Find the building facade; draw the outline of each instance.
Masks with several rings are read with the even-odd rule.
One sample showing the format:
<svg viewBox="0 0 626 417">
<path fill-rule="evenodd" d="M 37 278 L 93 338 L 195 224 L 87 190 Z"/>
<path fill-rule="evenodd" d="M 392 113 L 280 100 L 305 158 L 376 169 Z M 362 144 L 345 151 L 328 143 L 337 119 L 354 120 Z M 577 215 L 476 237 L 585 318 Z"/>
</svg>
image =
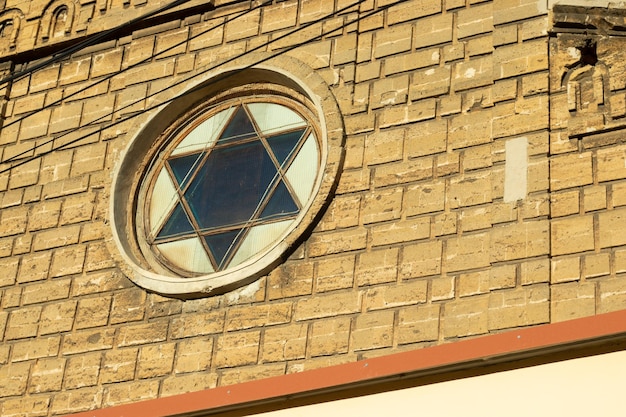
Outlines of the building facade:
<svg viewBox="0 0 626 417">
<path fill-rule="evenodd" d="M 403 354 L 409 357 L 490 337 L 506 337 L 540 326 L 545 334 L 572 320 L 620 320 L 605 336 L 626 332 L 620 311 L 626 310 L 626 37 L 626 12 L 613 4 L 585 1 L 564 4 L 532 0 L 297 0 L 275 1 L 195 0 L 2 0 L 0 15 L 0 271 L 0 416 L 55 416 L 114 407 L 226 387 L 353 364 Z M 577 343 L 578 337 L 563 338 L 556 343 Z"/>
</svg>

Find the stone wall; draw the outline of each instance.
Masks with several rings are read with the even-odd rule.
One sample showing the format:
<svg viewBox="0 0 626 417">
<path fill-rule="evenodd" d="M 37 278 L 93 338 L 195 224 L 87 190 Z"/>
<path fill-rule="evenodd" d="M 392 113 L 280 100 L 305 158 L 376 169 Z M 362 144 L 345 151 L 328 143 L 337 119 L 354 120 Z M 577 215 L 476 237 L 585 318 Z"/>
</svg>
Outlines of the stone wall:
<svg viewBox="0 0 626 417">
<path fill-rule="evenodd" d="M 21 78 L 2 85 L 2 129 L 0 136 L 0 411 L 1 416 L 52 416 L 166 396 L 349 362 L 513 329 L 625 309 L 626 303 L 626 190 L 625 99 L 623 11 L 611 9 L 541 8 L 536 1 L 363 1 L 289 0 L 262 6 L 236 20 L 234 16 L 251 8 L 249 2 L 192 2 L 190 8 L 171 12 L 149 26 L 114 36 Z M 341 110 L 345 131 L 345 161 L 333 196 L 318 222 L 288 258 L 266 276 L 226 294 L 187 300 L 150 293 L 128 279 L 111 242 L 109 201 L 113 171 L 133 135 L 186 80 L 250 50 L 293 57 L 324 78 Z M 10 46 L 10 33 L 4 34 L 2 76 L 28 69 L 55 51 L 47 48 Z M 93 6 L 129 20 L 163 1 L 68 2 L 78 11 Z M 48 2 L 7 2 L 2 16 L 28 3 L 22 27 L 35 26 Z M 83 37 L 98 20 L 91 14 L 82 32 L 75 27 L 59 34 L 58 46 Z"/>
</svg>

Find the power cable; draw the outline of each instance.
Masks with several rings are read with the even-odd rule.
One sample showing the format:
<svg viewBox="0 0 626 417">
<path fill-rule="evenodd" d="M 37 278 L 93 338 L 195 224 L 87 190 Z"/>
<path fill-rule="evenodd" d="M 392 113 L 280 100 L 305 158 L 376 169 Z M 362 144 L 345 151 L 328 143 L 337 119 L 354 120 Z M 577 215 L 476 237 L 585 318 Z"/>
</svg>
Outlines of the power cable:
<svg viewBox="0 0 626 417">
<path fill-rule="evenodd" d="M 407 1 L 408 0 L 399 0 L 364 14 L 353 20 L 301 42 L 297 43 L 248 65 L 231 72 L 222 74 L 211 81 L 218 82 L 233 76 L 245 70 L 253 67 L 306 44 L 335 32 L 369 17 L 375 14 Z M 332 16 L 336 13 L 347 10 L 355 6 L 365 0 L 360 0 L 333 13 L 320 18 L 310 23 L 295 30 L 256 47 L 243 54 L 231 58 L 213 67 L 210 67 L 200 72 L 182 80 L 164 89 L 151 94 L 141 99 L 113 112 L 101 117 L 106 117 L 146 99 L 199 76 L 220 66 L 238 59 L 246 55 L 305 28 L 313 24 L 318 23 Z M 199 85 L 188 90 L 181 94 L 163 101 L 139 112 L 128 116 L 112 123 L 102 128 L 101 130 L 110 128 L 125 122 L 144 113 L 155 109 L 180 98 L 182 95 L 194 92 L 205 87 L 204 85 Z M 68 146 L 95 134 L 96 133 L 92 132 L 78 137 L 66 143 L 34 156 L 23 160 L 0 171 L 0 174 L 9 171 L 14 168 L 25 164 Z M 30 148 L 27 152 L 31 152 L 64 136 L 74 132 L 68 132 Z M 83 128 L 89 127 L 91 124 L 80 127 Z"/>
<path fill-rule="evenodd" d="M 57 62 L 79 51 L 100 41 L 141 21 L 183 4 L 191 0 L 176 0 L 171 3 L 140 16 L 112 29 L 99 33 L 72 46 L 54 55 L 49 59 L 24 70 L 12 74 L 0 80 L 0 87 L 7 83 L 14 81 Z"/>
<path fill-rule="evenodd" d="M 259 8 L 272 2 L 272 0 L 266 0 L 254 7 L 238 14 L 231 18 L 217 25 L 198 33 L 163 50 L 153 55 L 135 63 L 117 72 L 105 76 L 97 81 L 70 94 L 45 105 L 41 108 L 31 112 L 8 123 L 4 124 L 3 128 L 7 128 L 47 109 L 62 103 L 70 98 L 75 96 L 91 88 L 115 77 L 127 71 L 152 60 L 153 59 L 195 39 L 238 19 Z M 2 163 L 5 163 L 18 158 L 25 153 L 15 155 Z"/>
<path fill-rule="evenodd" d="M 282 35 L 243 53 L 226 60 L 181 80 L 161 90 L 158 90 L 141 99 L 134 101 L 118 109 L 99 117 L 81 128 L 89 127 L 94 125 L 99 121 L 127 108 L 131 107 L 144 100 L 154 96 L 163 92 L 170 88 L 177 86 L 209 71 L 212 71 L 220 66 L 241 58 L 245 55 L 265 47 L 272 43 L 285 38 L 322 21 L 334 15 L 345 11 L 363 2 L 365 0 L 358 0 L 358 1 L 327 15 L 307 23 L 292 31 Z M 41 147 L 49 144 L 74 132 L 68 131 L 58 136 L 42 142 L 1 162 L 6 163 L 14 161 L 27 154 L 32 152 Z M 129 119 L 125 118 L 112 123 L 102 129 L 114 126 Z M 186 92 L 187 94 L 197 90 L 193 89 Z M 16 122 L 15 121 L 4 126 L 7 127 Z M 66 146 L 71 143 L 76 143 L 73 141 L 61 146 Z M 76 139 L 80 140 L 92 134 Z M 301 42 L 300 46 L 309 41 Z M 153 110 L 150 108 L 142 112 Z M 141 113 L 131 116 L 136 117 Z M 171 102 L 171 100 L 163 102 L 166 103 Z"/>
</svg>

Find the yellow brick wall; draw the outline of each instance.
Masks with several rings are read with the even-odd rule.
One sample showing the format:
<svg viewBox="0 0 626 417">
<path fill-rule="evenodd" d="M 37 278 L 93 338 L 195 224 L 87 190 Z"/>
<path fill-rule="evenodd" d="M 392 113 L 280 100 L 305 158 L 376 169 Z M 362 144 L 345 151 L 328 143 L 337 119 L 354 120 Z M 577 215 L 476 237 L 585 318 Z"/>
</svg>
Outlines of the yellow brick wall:
<svg viewBox="0 0 626 417">
<path fill-rule="evenodd" d="M 241 21 L 226 20 L 249 8 L 248 2 L 216 2 L 217 10 L 181 16 L 107 40 L 3 87 L 0 149 L 0 416 L 52 416 L 166 396 L 349 362 L 524 327 L 626 309 L 626 146 L 622 138 L 624 123 L 623 37 L 594 34 L 601 64 L 593 68 L 607 80 L 602 101 L 596 95 L 577 108 L 575 92 L 562 82 L 584 41 L 576 34 L 547 35 L 552 26 L 574 12 L 539 10 L 537 1 L 463 1 L 409 0 L 400 2 L 367 0 L 338 14 L 351 1 L 289 0 L 261 7 Z M 345 127 L 345 159 L 334 196 L 313 230 L 287 260 L 255 282 L 225 294 L 185 301 L 148 292 L 129 280 L 112 252 L 109 207 L 112 173 L 131 137 L 153 112 L 141 113 L 158 103 L 155 93 L 218 63 L 260 46 L 273 53 L 336 28 L 340 29 L 288 52 L 324 78 L 341 110 Z M 526 189 L 522 198 L 506 202 L 508 141 L 527 144 Z M 1 74 L 24 69 L 48 52 L 20 36 L 14 49 L 0 37 L 5 58 Z M 99 30 L 122 17 L 123 2 L 86 2 L 80 8 L 107 14 Z M 127 1 L 130 19 L 159 1 Z M 30 1 L 24 16 L 41 16 L 42 2 Z M 269 45 L 263 44 L 321 18 L 321 22 Z M 81 35 L 77 27 L 49 44 Z M 22 35 L 33 23 L 25 18 Z"/>
</svg>

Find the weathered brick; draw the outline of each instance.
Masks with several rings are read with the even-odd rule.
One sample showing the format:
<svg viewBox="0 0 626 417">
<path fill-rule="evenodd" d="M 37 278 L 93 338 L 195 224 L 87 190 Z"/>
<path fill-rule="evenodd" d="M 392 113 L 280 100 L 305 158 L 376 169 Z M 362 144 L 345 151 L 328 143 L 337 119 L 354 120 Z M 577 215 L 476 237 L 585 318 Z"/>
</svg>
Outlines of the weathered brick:
<svg viewBox="0 0 626 417">
<path fill-rule="evenodd" d="M 61 351 L 61 353 L 66 355 L 109 349 L 113 348 L 113 341 L 115 333 L 115 329 L 110 329 L 98 330 L 94 329 L 71 333 L 64 336 Z"/>
<path fill-rule="evenodd" d="M 269 299 L 282 299 L 295 296 L 311 294 L 313 282 L 313 264 L 309 262 L 303 263 L 287 263 L 280 266 L 273 270 L 268 277 L 268 293 Z"/>
<path fill-rule="evenodd" d="M 254 331 L 252 332 L 241 332 L 223 335 L 218 338 L 216 349 L 217 349 L 217 354 L 215 358 L 215 367 L 220 368 L 226 368 L 253 364 L 257 362 L 259 353 L 260 332 Z"/>
<path fill-rule="evenodd" d="M 164 379 L 162 383 L 161 392 L 163 397 L 181 394 L 188 392 L 194 392 L 214 388 L 217 386 L 218 375 L 214 373 L 201 373 L 199 374 L 191 374 L 171 376 Z"/>
<path fill-rule="evenodd" d="M 429 213 L 443 210 L 445 206 L 445 193 L 446 185 L 444 181 L 440 180 L 435 180 L 408 187 L 404 195 L 403 207 L 407 216 Z"/>
<path fill-rule="evenodd" d="M 406 279 L 427 276 L 441 273 L 442 259 L 442 241 L 430 241 L 432 242 L 417 243 L 404 246 L 401 257 L 401 263 L 399 269 L 399 275 L 401 279 Z"/>
<path fill-rule="evenodd" d="M 292 302 L 281 303 L 255 306 L 234 307 L 228 310 L 226 317 L 226 322 L 225 327 L 226 331 L 230 331 L 246 329 L 257 327 L 269 326 L 288 323 L 291 319 L 292 311 Z"/>
<path fill-rule="evenodd" d="M 101 382 L 105 384 L 107 383 L 127 381 L 134 378 L 138 352 L 138 348 L 128 348 L 124 349 L 119 349 L 109 350 L 105 352 L 102 361 L 100 375 Z"/>
<path fill-rule="evenodd" d="M 403 344 L 414 343 L 437 340 L 439 336 L 440 318 L 440 305 L 436 304 L 431 304 L 427 305 L 421 305 L 414 307 L 400 309 L 398 313 L 398 322 L 397 335 L 398 344 L 403 345 Z"/>
<path fill-rule="evenodd" d="M 18 310 L 14 310 L 10 312 L 8 321 L 5 332 L 5 339 L 8 340 L 20 339 L 22 338 L 36 336 L 41 315 L 42 307 L 40 306 L 32 306 L 34 307 L 22 308 Z"/>
<path fill-rule="evenodd" d="M 595 284 L 590 282 L 573 282 L 551 286 L 550 296 L 551 302 L 550 308 L 551 310 L 551 322 L 558 322 L 587 316 L 591 316 L 595 314 L 596 304 Z"/>
<path fill-rule="evenodd" d="M 516 289 L 493 292 L 489 295 L 489 329 L 499 329 L 523 326 L 534 324 L 545 323 L 550 320 L 550 290 L 548 285 L 544 284 L 529 286 Z"/>
<path fill-rule="evenodd" d="M 12 358 L 13 362 L 18 362 L 41 358 L 58 356 L 61 338 L 58 336 L 52 336 L 50 337 L 40 338 L 33 340 L 28 340 L 17 342 L 13 345 L 13 349 Z"/>
<path fill-rule="evenodd" d="M 54 391 L 59 391 L 63 383 L 66 359 L 62 358 L 49 358 L 45 359 L 38 359 L 33 366 L 29 383 L 29 393 L 38 393 Z"/>
<path fill-rule="evenodd" d="M 312 323 L 309 346 L 308 352 L 312 357 L 337 354 L 347 352 L 349 344 L 351 322 L 350 318 L 332 318 L 334 319 L 320 320 Z"/>
<path fill-rule="evenodd" d="M 516 224 L 506 225 L 493 228 L 491 235 L 492 242 L 491 259 L 495 262 L 524 258 L 548 254 L 550 241 L 549 230 L 550 232 L 550 224 L 546 221 L 533 221 Z"/>
<path fill-rule="evenodd" d="M 355 320 L 354 328 L 351 334 L 351 346 L 355 351 L 388 347 L 392 345 L 394 324 L 394 311 L 379 311 L 371 313 L 359 315 Z"/>
<path fill-rule="evenodd" d="M 487 333 L 489 326 L 488 313 L 487 315 L 490 299 L 489 295 L 479 295 L 481 296 L 468 297 L 446 303 L 444 307 L 442 328 L 444 337 L 446 338 L 467 336 Z"/>
<path fill-rule="evenodd" d="M 551 228 L 551 255 L 558 255 L 586 251 L 594 249 L 594 232 L 593 217 L 588 215 L 586 216 L 580 216 L 562 219 L 552 221 Z"/>
<path fill-rule="evenodd" d="M 298 321 L 349 314 L 355 313 L 361 310 L 362 294 L 359 292 L 340 292 L 342 293 L 322 294 L 311 298 L 299 300 L 296 305 L 294 319 Z"/>
<path fill-rule="evenodd" d="M 461 237 L 448 239 L 446 243 L 445 258 L 445 267 L 447 271 L 456 271 L 484 267 L 490 265 L 490 252 L 491 242 L 490 235 L 486 233 L 478 233 L 480 234 L 465 235 Z"/>
<path fill-rule="evenodd" d="M 151 378 L 168 374 L 172 371 L 176 345 L 175 343 L 163 343 L 155 346 L 145 346 L 140 348 L 137 364 L 137 378 Z"/>
<path fill-rule="evenodd" d="M 363 254 L 359 255 L 355 275 L 358 286 L 378 284 L 383 283 L 396 281 L 398 264 L 398 248 L 390 248 L 381 250 L 367 252 Z"/>
</svg>

